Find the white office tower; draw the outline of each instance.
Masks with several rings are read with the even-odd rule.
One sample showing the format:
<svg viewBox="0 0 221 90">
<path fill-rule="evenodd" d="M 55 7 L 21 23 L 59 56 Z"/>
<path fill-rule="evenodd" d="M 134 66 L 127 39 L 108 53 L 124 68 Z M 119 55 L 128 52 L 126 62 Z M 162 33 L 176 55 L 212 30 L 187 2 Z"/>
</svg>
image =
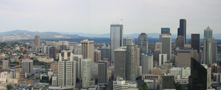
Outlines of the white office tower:
<svg viewBox="0 0 221 90">
<path fill-rule="evenodd" d="M 120 23 L 116 24 L 111 24 L 110 27 L 110 32 L 111 36 L 110 34 L 111 42 L 111 62 L 114 62 L 114 50 L 122 46 L 123 44 L 123 24 L 118 24 Z"/>
<path fill-rule="evenodd" d="M 172 44 L 171 40 L 171 36 L 168 34 L 163 34 L 162 37 L 162 52 L 163 54 L 167 54 L 167 61 L 170 61 L 171 57 L 171 42 Z"/>
<path fill-rule="evenodd" d="M 211 67 L 209 67 L 205 64 L 200 64 L 203 66 L 204 66 L 205 69 L 207 69 L 207 88 L 211 86 Z"/>
<path fill-rule="evenodd" d="M 124 38 L 123 42 L 125 43 L 123 45 L 125 46 L 130 45 L 135 43 L 135 39 L 133 38 L 132 38 L 126 37 L 128 38 Z"/>
<path fill-rule="evenodd" d="M 66 89 L 75 87 L 76 83 L 76 63 L 77 62 L 73 61 L 73 55 L 71 50 L 68 51 L 64 50 L 62 52 L 61 50 L 61 53 L 59 53 L 58 69 L 58 85 L 60 86 L 64 86 Z"/>
<path fill-rule="evenodd" d="M 84 68 L 82 66 L 82 62 L 83 56 L 81 55 L 73 55 L 74 62 L 75 60 L 76 62 L 76 77 L 80 79 L 81 79 L 82 71 L 81 73 L 82 70 L 80 69 Z"/>
<path fill-rule="evenodd" d="M 142 73 L 145 74 L 151 74 L 153 67 L 153 54 L 151 53 L 142 53 L 141 63 L 142 67 Z"/>
<path fill-rule="evenodd" d="M 88 58 L 87 59 L 83 59 L 82 66 L 83 67 L 82 70 L 83 74 L 82 72 L 82 88 L 87 88 L 91 85 L 92 73 L 92 59 Z"/>
<path fill-rule="evenodd" d="M 159 66 L 160 66 L 166 62 L 167 62 L 167 54 L 159 54 Z"/>
</svg>

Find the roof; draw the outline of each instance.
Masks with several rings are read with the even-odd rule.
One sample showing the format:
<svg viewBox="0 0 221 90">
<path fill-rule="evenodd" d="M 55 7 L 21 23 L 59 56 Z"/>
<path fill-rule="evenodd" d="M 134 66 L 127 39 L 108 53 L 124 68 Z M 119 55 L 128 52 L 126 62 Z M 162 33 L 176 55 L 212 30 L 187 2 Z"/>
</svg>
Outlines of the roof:
<svg viewBox="0 0 221 90">
<path fill-rule="evenodd" d="M 143 53 L 149 56 L 152 56 L 154 54 L 152 53 Z"/>
</svg>

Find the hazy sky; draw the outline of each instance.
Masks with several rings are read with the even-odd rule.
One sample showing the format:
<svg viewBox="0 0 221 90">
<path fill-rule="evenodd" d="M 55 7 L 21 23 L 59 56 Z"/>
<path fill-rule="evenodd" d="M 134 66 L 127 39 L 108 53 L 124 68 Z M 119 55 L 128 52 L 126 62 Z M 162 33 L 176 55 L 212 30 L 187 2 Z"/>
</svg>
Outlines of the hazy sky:
<svg viewBox="0 0 221 90">
<path fill-rule="evenodd" d="M 106 33 L 110 33 L 110 24 L 113 22 L 118 22 L 123 23 L 124 27 L 124 34 L 141 33 L 141 32 L 150 33 L 160 33 L 160 27 L 170 27 L 173 34 L 177 34 L 177 29 L 179 26 L 179 19 L 184 18 L 187 20 L 187 33 L 203 33 L 203 30 L 210 26 L 211 29 L 213 29 L 213 33 L 221 33 L 221 0 L 0 0 L 0 32 L 2 32 L 20 29 L 20 30 L 39 31 L 43 32 L 47 31 L 64 32 L 74 32 L 93 33 L 97 33 L 101 34 Z"/>
</svg>

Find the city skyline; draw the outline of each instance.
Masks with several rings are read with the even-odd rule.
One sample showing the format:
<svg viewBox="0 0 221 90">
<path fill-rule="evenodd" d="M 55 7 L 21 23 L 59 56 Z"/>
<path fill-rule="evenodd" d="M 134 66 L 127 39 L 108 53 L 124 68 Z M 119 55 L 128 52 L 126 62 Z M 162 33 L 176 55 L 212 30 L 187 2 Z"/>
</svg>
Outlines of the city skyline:
<svg viewBox="0 0 221 90">
<path fill-rule="evenodd" d="M 159 1 L 146 1 L 142 0 L 136 1 L 118 1 L 118 4 L 115 0 L 105 2 L 100 0 L 92 1 L 68 1 L 64 2 L 56 1 L 29 1 L 23 0 L 18 2 L 16 1 L 0 1 L 0 14 L 1 20 L 0 22 L 1 32 L 10 31 L 20 29 L 18 30 L 40 31 L 70 32 L 94 33 L 103 34 L 108 33 L 110 28 L 109 25 L 113 22 L 118 22 L 124 24 L 124 28 L 125 34 L 139 33 L 143 32 L 146 33 L 159 33 L 160 27 L 169 27 L 172 34 L 176 34 L 179 26 L 179 19 L 186 19 L 187 29 L 187 34 L 196 33 L 203 34 L 205 27 L 209 26 L 213 29 L 214 33 L 221 33 L 219 27 L 221 19 L 219 16 L 221 13 L 220 9 L 221 7 L 220 5 L 221 1 L 203 1 L 199 0 L 195 1 Z M 214 17 L 210 17 L 211 14 Z"/>
</svg>

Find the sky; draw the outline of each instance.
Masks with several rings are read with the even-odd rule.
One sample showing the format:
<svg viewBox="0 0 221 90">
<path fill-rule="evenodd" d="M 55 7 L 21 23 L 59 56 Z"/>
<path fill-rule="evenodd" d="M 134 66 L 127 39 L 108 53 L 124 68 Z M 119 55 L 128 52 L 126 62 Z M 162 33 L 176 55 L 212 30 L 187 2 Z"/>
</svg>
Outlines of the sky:
<svg viewBox="0 0 221 90">
<path fill-rule="evenodd" d="M 0 0 L 0 32 L 10 31 L 15 30 L 21 30 L 36 31 L 45 32 L 49 31 L 58 32 L 79 32 L 86 33 L 101 34 L 110 33 L 110 23 L 122 23 L 124 26 L 123 33 L 125 34 L 142 33 L 140 32 L 149 33 L 160 33 L 161 27 L 170 27 L 172 34 L 177 34 L 177 29 L 179 26 L 179 19 L 187 19 L 187 34 L 195 33 L 199 33 L 203 34 L 203 30 L 210 26 L 214 33 L 221 33 L 221 0 Z"/>
</svg>

